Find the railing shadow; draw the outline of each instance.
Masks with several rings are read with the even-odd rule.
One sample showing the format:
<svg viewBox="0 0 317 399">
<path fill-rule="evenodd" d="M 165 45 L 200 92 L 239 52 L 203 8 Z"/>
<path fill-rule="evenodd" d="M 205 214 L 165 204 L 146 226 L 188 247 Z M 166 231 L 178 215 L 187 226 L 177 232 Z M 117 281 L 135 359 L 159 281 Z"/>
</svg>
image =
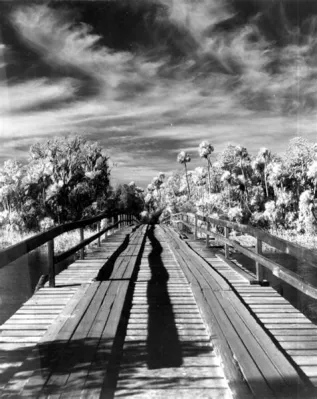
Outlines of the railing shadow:
<svg viewBox="0 0 317 399">
<path fill-rule="evenodd" d="M 149 369 L 168 367 L 179 367 L 182 363 L 182 352 L 175 322 L 175 318 L 167 286 L 169 278 L 168 272 L 164 265 L 161 255 L 163 250 L 161 244 L 154 235 L 155 227 L 153 224 L 149 229 L 147 235 L 151 243 L 152 249 L 148 256 L 149 265 L 151 272 L 151 277 L 147 287 L 148 315 L 148 335 L 147 342 L 148 364 Z"/>
</svg>

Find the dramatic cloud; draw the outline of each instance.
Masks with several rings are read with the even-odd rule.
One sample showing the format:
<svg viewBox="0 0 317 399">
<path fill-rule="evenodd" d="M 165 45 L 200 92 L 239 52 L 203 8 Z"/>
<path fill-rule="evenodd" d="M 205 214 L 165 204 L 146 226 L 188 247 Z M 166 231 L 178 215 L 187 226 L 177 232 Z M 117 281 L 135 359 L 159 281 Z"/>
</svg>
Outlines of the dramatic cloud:
<svg viewBox="0 0 317 399">
<path fill-rule="evenodd" d="M 295 20 L 292 7 L 285 1 L 285 8 L 269 1 L 229 2 L 221 0 L 153 0 L 127 1 L 115 1 L 56 3 L 46 5 L 18 3 L 6 10 L 4 29 L 11 29 L 10 34 L 0 36 L 0 88 L 2 101 L 0 105 L 0 133 L 3 143 L 0 153 L 0 159 L 15 156 L 21 158 L 30 143 L 53 136 L 77 132 L 104 145 L 115 165 L 113 175 L 117 181 L 133 180 L 144 183 L 159 171 L 167 172 L 178 168 L 175 158 L 178 151 L 182 149 L 195 153 L 200 141 L 208 138 L 215 147 L 215 157 L 228 142 L 241 143 L 252 152 L 265 145 L 278 152 L 285 150 L 289 138 L 300 135 L 315 141 L 317 93 L 316 38 L 315 8 L 306 9 L 304 0 L 301 14 Z M 191 161 L 194 168 L 200 161 L 198 156 Z M 278 29 L 271 26 L 273 20 L 277 23 Z"/>
</svg>

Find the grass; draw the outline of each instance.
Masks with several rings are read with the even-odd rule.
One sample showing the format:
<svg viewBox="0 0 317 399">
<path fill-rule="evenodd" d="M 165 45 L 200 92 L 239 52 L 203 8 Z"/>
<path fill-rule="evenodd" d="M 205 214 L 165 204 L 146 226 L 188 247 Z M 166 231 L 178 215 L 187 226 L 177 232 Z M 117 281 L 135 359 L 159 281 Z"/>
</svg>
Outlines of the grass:
<svg viewBox="0 0 317 399">
<path fill-rule="evenodd" d="M 0 250 L 4 249 L 12 245 L 16 244 L 39 233 L 35 232 L 31 232 L 23 233 L 15 231 L 8 231 L 4 229 L 0 229 Z M 55 238 L 54 241 L 55 254 L 60 254 L 71 248 L 79 243 L 79 230 L 75 230 L 70 232 L 65 233 Z M 86 229 L 84 234 L 85 238 L 88 238 L 97 232 L 96 230 Z"/>
</svg>

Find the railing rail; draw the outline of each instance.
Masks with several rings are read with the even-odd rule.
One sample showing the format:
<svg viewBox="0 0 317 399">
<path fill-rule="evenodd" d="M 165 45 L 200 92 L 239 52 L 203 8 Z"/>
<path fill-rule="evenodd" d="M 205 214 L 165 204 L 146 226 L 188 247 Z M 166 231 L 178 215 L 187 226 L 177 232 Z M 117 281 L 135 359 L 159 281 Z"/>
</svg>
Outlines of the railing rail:
<svg viewBox="0 0 317 399">
<path fill-rule="evenodd" d="M 171 221 L 171 216 L 169 215 L 165 217 L 160 221 L 161 224 L 165 223 L 169 221 Z"/>
<path fill-rule="evenodd" d="M 271 270 L 274 275 L 301 291 L 317 300 L 317 288 L 306 281 L 302 277 L 283 266 L 265 257 L 262 252 L 262 246 L 263 242 L 271 246 L 280 251 L 293 256 L 298 259 L 306 262 L 311 266 L 317 268 L 317 251 L 305 248 L 297 244 L 291 243 L 286 240 L 276 237 L 266 232 L 248 225 L 243 225 L 225 220 L 188 213 L 179 213 L 172 215 L 175 220 L 176 217 L 176 223 L 181 223 L 194 230 L 194 236 L 196 240 L 199 231 L 206 235 L 206 245 L 208 245 L 209 235 L 213 236 L 223 243 L 225 248 L 225 257 L 229 259 L 229 247 L 233 247 L 246 256 L 255 261 L 256 269 L 256 278 L 259 283 L 263 283 L 263 267 Z M 255 251 L 248 249 L 235 240 L 229 238 L 230 229 L 252 236 L 256 239 Z M 224 227 L 224 234 L 215 231 L 215 227 Z M 206 223 L 206 227 L 199 226 L 199 221 Z"/>
<path fill-rule="evenodd" d="M 80 250 L 80 256 L 83 260 L 84 254 L 84 247 L 98 238 L 98 245 L 100 245 L 100 237 L 116 227 L 123 227 L 133 222 L 140 223 L 134 216 L 129 214 L 109 213 L 104 213 L 95 217 L 68 223 L 54 227 L 45 232 L 37 234 L 21 242 L 0 251 L 0 269 L 21 257 L 47 243 L 48 247 L 49 282 L 50 287 L 55 287 L 55 265 Z M 79 229 L 80 235 L 80 242 L 76 246 L 57 256 L 54 255 L 54 239 L 59 236 L 75 229 Z M 98 233 L 84 240 L 84 227 L 98 223 Z M 101 229 L 100 222 L 105 219 L 107 220 L 105 228 Z"/>
</svg>

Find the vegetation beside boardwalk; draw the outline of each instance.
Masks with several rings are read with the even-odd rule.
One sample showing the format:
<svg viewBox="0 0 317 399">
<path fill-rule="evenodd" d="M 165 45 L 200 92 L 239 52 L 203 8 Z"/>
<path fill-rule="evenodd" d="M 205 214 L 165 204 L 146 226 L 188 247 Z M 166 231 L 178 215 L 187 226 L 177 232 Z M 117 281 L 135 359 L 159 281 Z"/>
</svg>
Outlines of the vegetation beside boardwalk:
<svg viewBox="0 0 317 399">
<path fill-rule="evenodd" d="M 185 211 L 227 219 L 235 222 L 249 224 L 267 230 L 272 234 L 310 248 L 317 248 L 316 241 L 317 223 L 315 205 L 317 182 L 317 143 L 310 142 L 303 137 L 294 137 L 289 143 L 284 155 L 278 155 L 266 148 L 261 148 L 256 155 L 250 155 L 247 149 L 239 145 L 228 144 L 224 150 L 215 158 L 214 153 L 214 148 L 208 141 L 203 141 L 197 149 L 203 165 L 193 170 L 188 170 L 192 155 L 182 150 L 177 157 L 177 161 L 184 166 L 183 172 L 176 172 L 166 179 L 164 174 L 160 174 L 148 185 L 145 197 L 146 213 L 150 214 L 160 209 L 163 218 L 169 214 Z"/>
<path fill-rule="evenodd" d="M 27 163 L 23 164 L 15 160 L 7 160 L 0 169 L 0 248 L 16 243 L 39 231 L 43 231 L 57 224 L 94 216 L 102 212 L 120 210 L 138 215 L 143 210 L 143 201 L 142 190 L 133 183 L 120 185 L 114 189 L 110 183 L 110 174 L 109 159 L 104 149 L 97 143 L 88 141 L 82 137 L 74 136 L 73 137 L 55 138 L 43 143 L 37 143 L 31 146 Z M 71 233 L 65 236 L 57 246 L 63 247 L 67 241 L 77 240 Z"/>
<path fill-rule="evenodd" d="M 192 158 L 187 152 L 181 151 L 176 160 L 185 167 L 183 172 L 176 172 L 167 178 L 164 173 L 159 173 L 147 187 L 145 191 L 133 182 L 113 188 L 110 183 L 110 174 L 109 159 L 98 143 L 93 143 L 77 136 L 73 137 L 56 138 L 43 143 L 37 143 L 30 148 L 28 162 L 23 164 L 13 160 L 6 161 L 0 169 L 0 249 L 16 243 L 39 231 L 43 231 L 57 224 L 93 216 L 101 212 L 123 210 L 141 216 L 143 220 L 155 222 L 168 215 L 182 211 L 223 218 L 240 223 L 247 223 L 267 230 L 272 234 L 312 249 L 317 247 L 317 224 L 315 208 L 315 200 L 317 188 L 317 144 L 300 137 L 292 139 L 283 155 L 278 155 L 265 148 L 261 148 L 257 154 L 252 156 L 245 147 L 230 144 L 215 158 L 213 146 L 205 140 L 198 146 L 198 154 L 204 165 L 192 170 L 188 169 Z M 78 243 L 77 232 L 67 234 L 57 245 L 62 251 L 68 243 Z"/>
</svg>

